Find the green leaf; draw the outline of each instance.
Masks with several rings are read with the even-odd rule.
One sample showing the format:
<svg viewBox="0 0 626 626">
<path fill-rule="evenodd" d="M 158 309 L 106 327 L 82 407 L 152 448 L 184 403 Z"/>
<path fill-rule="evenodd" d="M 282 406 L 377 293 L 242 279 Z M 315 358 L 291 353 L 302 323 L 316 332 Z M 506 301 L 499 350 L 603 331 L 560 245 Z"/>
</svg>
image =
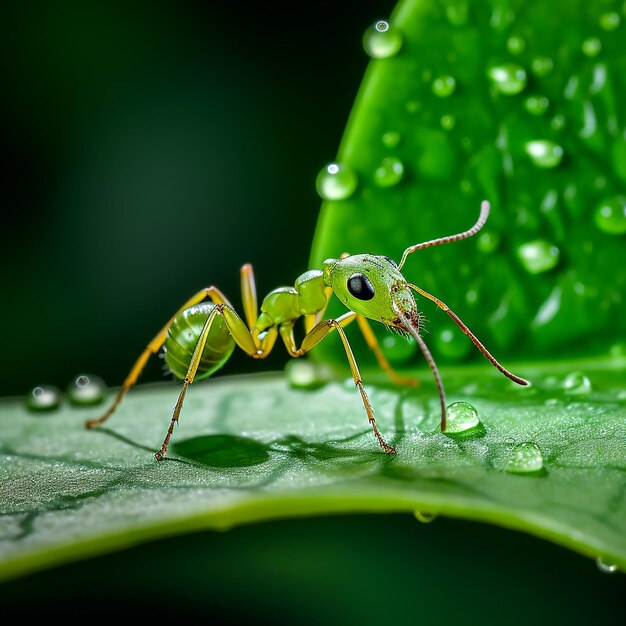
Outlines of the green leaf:
<svg viewBox="0 0 626 626">
<path fill-rule="evenodd" d="M 371 59 L 337 156 L 337 163 L 353 175 L 347 198 L 324 200 L 311 256 L 312 268 L 345 252 L 383 254 L 399 261 L 403 251 L 412 244 L 467 230 L 476 220 L 482 199 L 491 201 L 492 213 L 482 233 L 468 241 L 424 250 L 410 256 L 402 271 L 408 279 L 444 300 L 496 354 L 535 359 L 566 353 L 580 354 L 606 349 L 626 332 L 623 298 L 626 287 L 626 137 L 624 110 L 626 90 L 626 54 L 623 3 L 616 1 L 542 0 L 401 0 L 390 18 L 389 32 L 402 38 L 402 47 L 392 56 Z M 430 302 L 424 302 L 432 349 L 439 361 L 460 361 L 477 353 L 449 348 L 447 339 L 454 327 Z M 319 359 L 343 360 L 340 348 L 329 343 L 318 347 Z M 334 303 L 328 313 L 339 316 L 342 308 Z M 357 331 L 350 329 L 355 342 L 360 342 Z"/>
<path fill-rule="evenodd" d="M 381 431 L 397 449 L 396 456 L 387 456 L 378 448 L 352 380 L 329 383 L 312 390 L 290 387 L 285 376 L 276 374 L 219 378 L 196 383 L 189 391 L 179 427 L 175 431 L 166 462 L 154 461 L 154 451 L 160 447 L 179 387 L 173 384 L 140 387 L 130 392 L 111 420 L 98 430 L 86 431 L 83 420 L 97 416 L 103 407 L 79 408 L 65 405 L 52 412 L 32 412 L 18 399 L 0 403 L 1 454 L 0 471 L 0 579 L 158 538 L 206 528 L 221 529 L 265 519 L 348 512 L 402 512 L 450 516 L 489 522 L 535 534 L 626 570 L 625 424 L 624 360 L 584 363 L 584 377 L 572 376 L 574 363 L 517 367 L 535 383 L 529 391 L 515 387 L 490 368 L 476 366 L 444 370 L 449 402 L 468 401 L 476 408 L 483 427 L 457 438 L 438 432 L 437 396 L 430 376 L 424 376 L 422 389 L 396 390 L 376 371 L 365 378 Z M 517 474 L 506 470 L 516 445 L 529 441 L 539 447 L 543 460 L 543 470 Z"/>
</svg>

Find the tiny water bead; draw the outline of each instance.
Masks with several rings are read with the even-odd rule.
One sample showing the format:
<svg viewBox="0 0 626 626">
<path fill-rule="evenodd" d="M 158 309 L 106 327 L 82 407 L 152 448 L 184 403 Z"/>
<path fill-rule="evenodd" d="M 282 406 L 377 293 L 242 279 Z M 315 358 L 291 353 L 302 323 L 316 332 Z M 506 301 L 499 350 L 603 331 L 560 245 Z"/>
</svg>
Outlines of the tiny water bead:
<svg viewBox="0 0 626 626">
<path fill-rule="evenodd" d="M 50 411 L 59 407 L 62 399 L 62 393 L 56 386 L 50 385 L 41 385 L 33 388 L 27 396 L 26 399 L 26 405 L 29 410 L 34 411 Z"/>
<path fill-rule="evenodd" d="M 534 75 L 541 78 L 547 76 L 553 70 L 554 66 L 554 62 L 551 58 L 544 56 L 538 56 L 533 59 L 531 63 L 531 70 Z"/>
<path fill-rule="evenodd" d="M 372 58 L 379 59 L 388 58 L 396 55 L 401 48 L 403 41 L 402 34 L 386 20 L 378 20 L 365 31 L 363 38 L 363 46 L 367 54 Z"/>
<path fill-rule="evenodd" d="M 520 245 L 517 249 L 517 256 L 526 271 L 532 274 L 539 274 L 551 270 L 557 265 L 560 255 L 559 249 L 553 244 L 545 240 L 537 239 Z"/>
<path fill-rule="evenodd" d="M 68 385 L 67 394 L 68 400 L 75 405 L 92 405 L 97 404 L 103 401 L 107 387 L 102 378 L 89 374 L 80 374 Z"/>
<path fill-rule="evenodd" d="M 499 247 L 501 239 L 500 235 L 496 232 L 487 230 L 480 233 L 477 239 L 476 244 L 479 251 L 483 253 L 488 254 L 493 252 Z"/>
<path fill-rule="evenodd" d="M 530 96 L 525 100 L 524 105 L 526 110 L 533 115 L 538 116 L 545 114 L 549 107 L 549 101 L 546 97 L 538 96 Z"/>
<path fill-rule="evenodd" d="M 454 92 L 456 88 L 456 81 L 454 77 L 448 75 L 438 76 L 440 77 L 435 78 L 432 84 L 432 90 L 435 95 L 439 97 L 445 98 L 451 96 Z"/>
<path fill-rule="evenodd" d="M 456 123 L 456 119 L 454 115 L 446 114 L 441 117 L 440 120 L 441 127 L 446 130 L 452 130 Z"/>
<path fill-rule="evenodd" d="M 382 144 L 389 148 L 394 148 L 398 146 L 401 140 L 401 134 L 396 131 L 389 131 L 384 133 L 382 137 Z"/>
<path fill-rule="evenodd" d="M 321 198 L 325 200 L 342 200 L 351 196 L 354 192 L 357 186 L 357 177 L 353 170 L 348 166 L 336 162 L 332 162 L 325 166 L 319 173 L 316 180 L 316 189 Z"/>
<path fill-rule="evenodd" d="M 595 57 L 600 53 L 602 48 L 602 44 L 600 40 L 596 37 L 592 37 L 587 39 L 583 42 L 581 47 L 584 54 L 588 57 Z"/>
<path fill-rule="evenodd" d="M 417 351 L 417 345 L 413 337 L 406 338 L 397 334 L 387 333 L 380 341 L 384 355 L 394 365 L 405 363 L 414 357 Z"/>
<path fill-rule="evenodd" d="M 618 566 L 614 564 L 609 564 L 604 561 L 601 556 L 596 559 L 596 565 L 599 571 L 606 574 L 612 574 L 618 571 Z"/>
<path fill-rule="evenodd" d="M 520 474 L 540 472 L 544 468 L 543 461 L 543 456 L 539 447 L 533 442 L 528 441 L 515 445 L 512 450 L 505 466 L 505 471 L 509 473 Z"/>
<path fill-rule="evenodd" d="M 457 326 L 445 326 L 436 331 L 434 341 L 438 354 L 452 361 L 458 361 L 465 357 L 469 352 L 471 348 L 471 342 L 467 341 L 467 338 L 464 333 L 458 331 Z"/>
<path fill-rule="evenodd" d="M 456 26 L 460 26 L 466 24 L 468 17 L 468 5 L 466 0 L 452 0 L 446 4 L 446 17 L 450 23 Z"/>
<path fill-rule="evenodd" d="M 477 429 L 481 426 L 481 422 L 478 416 L 478 412 L 474 406 L 467 402 L 461 401 L 450 404 L 447 409 L 446 427 L 444 433 L 453 435 L 467 433 L 473 429 Z"/>
<path fill-rule="evenodd" d="M 542 169 L 550 169 L 559 165 L 563 157 L 563 148 L 554 142 L 549 140 L 534 140 L 526 143 L 524 147 L 533 164 Z"/>
<path fill-rule="evenodd" d="M 592 389 L 591 381 L 586 375 L 581 372 L 573 372 L 566 376 L 561 384 L 561 387 L 565 393 L 572 395 L 581 395 L 590 393 Z"/>
<path fill-rule="evenodd" d="M 396 185 L 403 178 L 404 172 L 404 167 L 402 162 L 398 159 L 394 157 L 385 157 L 374 173 L 374 181 L 378 187 L 390 187 Z"/>
<path fill-rule="evenodd" d="M 494 66 L 488 69 L 488 76 L 492 83 L 497 89 L 501 93 L 505 95 L 514 95 L 519 93 L 525 89 L 527 80 L 526 71 L 521 66 L 514 64 L 505 64 L 498 66 Z"/>
<path fill-rule="evenodd" d="M 507 44 L 507 48 L 510 53 L 516 55 L 521 54 L 525 50 L 526 46 L 526 42 L 522 37 L 518 36 L 513 36 L 508 39 Z"/>
<path fill-rule="evenodd" d="M 626 196 L 619 195 L 605 200 L 599 203 L 595 209 L 594 218 L 596 226 L 602 231 L 611 235 L 622 235 L 626 233 Z"/>
<path fill-rule="evenodd" d="M 608 12 L 602 14 L 599 19 L 599 23 L 602 29 L 606 31 L 612 31 L 617 29 L 621 23 L 621 19 L 619 13 L 615 12 Z"/>
<path fill-rule="evenodd" d="M 322 386 L 329 380 L 330 374 L 324 366 L 306 359 L 301 358 L 288 361 L 285 366 L 285 372 L 289 385 L 294 388 L 305 389 L 315 389 Z"/>
</svg>

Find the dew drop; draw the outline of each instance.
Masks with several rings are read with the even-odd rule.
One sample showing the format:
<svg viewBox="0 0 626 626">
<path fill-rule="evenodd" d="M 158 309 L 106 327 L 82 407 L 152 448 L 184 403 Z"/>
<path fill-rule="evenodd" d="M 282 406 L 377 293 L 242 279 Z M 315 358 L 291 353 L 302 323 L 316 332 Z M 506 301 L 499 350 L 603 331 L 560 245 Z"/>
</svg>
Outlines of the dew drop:
<svg viewBox="0 0 626 626">
<path fill-rule="evenodd" d="M 386 334 L 381 341 L 382 349 L 387 359 L 393 364 L 401 364 L 406 362 L 413 358 L 417 351 L 417 345 L 413 337 L 405 338 L 395 334 Z"/>
<path fill-rule="evenodd" d="M 80 374 L 74 378 L 68 387 L 67 392 L 68 400 L 75 405 L 93 405 L 102 402 L 104 398 L 106 390 L 106 385 L 100 377 L 89 374 Z"/>
<path fill-rule="evenodd" d="M 544 77 L 551 73 L 554 67 L 554 63 L 552 59 L 548 57 L 544 56 L 537 56 L 532 60 L 531 65 L 531 71 L 538 77 Z"/>
<path fill-rule="evenodd" d="M 363 38 L 363 46 L 366 52 L 370 57 L 378 59 L 387 58 L 396 55 L 401 48 L 403 43 L 402 34 L 386 20 L 378 20 L 365 31 Z"/>
<path fill-rule="evenodd" d="M 533 442 L 524 442 L 514 446 L 512 450 L 505 466 L 505 471 L 509 473 L 522 474 L 540 472 L 543 468 L 543 456 L 539 447 Z"/>
<path fill-rule="evenodd" d="M 446 114 L 441 117 L 440 120 L 441 127 L 446 130 L 452 130 L 456 124 L 456 120 L 455 116 L 450 114 Z"/>
<path fill-rule="evenodd" d="M 432 84 L 432 90 L 435 95 L 439 97 L 445 98 L 451 96 L 454 92 L 456 88 L 456 81 L 453 76 L 445 75 L 444 76 L 440 76 L 435 79 Z"/>
<path fill-rule="evenodd" d="M 533 115 L 539 116 L 545 114 L 548 109 L 549 105 L 549 101 L 546 97 L 540 96 L 530 96 L 525 100 L 524 105 L 527 111 Z"/>
<path fill-rule="evenodd" d="M 404 167 L 402 162 L 398 159 L 394 157 L 385 157 L 374 173 L 374 181 L 377 186 L 386 188 L 396 185 L 403 178 L 404 172 Z"/>
<path fill-rule="evenodd" d="M 514 95 L 519 93 L 525 88 L 527 80 L 526 72 L 521 66 L 514 64 L 507 64 L 503 65 L 490 67 L 488 71 L 488 76 L 494 85 L 502 94 L 509 95 Z"/>
<path fill-rule="evenodd" d="M 325 200 L 340 200 L 348 198 L 353 194 L 357 186 L 357 178 L 355 173 L 349 166 L 333 162 L 324 167 L 319 173 L 316 180 L 316 185 L 317 191 L 321 198 Z"/>
<path fill-rule="evenodd" d="M 323 386 L 329 379 L 329 373 L 326 367 L 321 364 L 315 363 L 309 360 L 300 358 L 288 361 L 285 366 L 285 373 L 289 384 L 292 388 L 309 389 L 314 389 Z"/>
<path fill-rule="evenodd" d="M 437 514 L 428 513 L 420 511 L 414 511 L 414 515 L 417 520 L 422 523 L 430 523 L 437 518 Z"/>
<path fill-rule="evenodd" d="M 384 133 L 382 137 L 382 144 L 389 148 L 394 148 L 398 146 L 401 140 L 401 136 L 399 132 L 395 131 L 389 131 Z"/>
<path fill-rule="evenodd" d="M 626 233 L 626 196 L 619 195 L 605 200 L 599 203 L 595 210 L 594 217 L 596 226 L 602 231 L 611 235 L 622 235 Z"/>
<path fill-rule="evenodd" d="M 451 360 L 459 360 L 466 356 L 471 348 L 471 344 L 463 333 L 457 332 L 456 326 L 452 327 L 445 326 L 437 330 L 434 339 L 438 353 L 444 357 Z"/>
<path fill-rule="evenodd" d="M 458 0 L 455 2 L 450 2 L 446 7 L 446 17 L 451 24 L 458 26 L 464 25 L 467 21 L 468 17 L 468 3 L 464 0 Z"/>
<path fill-rule="evenodd" d="M 606 31 L 612 31 L 618 28 L 620 24 L 621 20 L 620 15 L 616 12 L 608 12 L 602 14 L 599 19 L 599 23 L 602 29 Z"/>
<path fill-rule="evenodd" d="M 490 20 L 491 27 L 501 31 L 507 28 L 515 19 L 515 13 L 509 8 L 502 6 L 495 6 L 493 9 Z"/>
<path fill-rule="evenodd" d="M 596 565 L 599 570 L 603 573 L 608 574 L 612 574 L 618 571 L 618 566 L 614 564 L 608 564 L 603 561 L 602 557 L 598 557 L 596 560 Z"/>
<path fill-rule="evenodd" d="M 518 36 L 513 36 L 508 39 L 507 44 L 507 48 L 510 53 L 516 55 L 521 54 L 525 50 L 526 46 L 526 42 L 522 37 Z"/>
<path fill-rule="evenodd" d="M 499 247 L 501 239 L 499 234 L 493 231 L 484 231 L 477 237 L 476 244 L 479 251 L 486 254 L 489 254 L 493 252 Z"/>
<path fill-rule="evenodd" d="M 526 143 L 524 147 L 527 153 L 531 159 L 534 165 L 543 169 L 550 169 L 559 165 L 563 157 L 563 148 L 554 142 L 549 140 L 534 140 Z"/>
<path fill-rule="evenodd" d="M 557 246 L 545 240 L 537 239 L 520 245 L 517 249 L 517 255 L 525 270 L 531 274 L 539 274 L 551 270 L 557 265 L 560 256 L 560 252 Z"/>
<path fill-rule="evenodd" d="M 575 395 L 581 395 L 590 393 L 592 389 L 591 383 L 588 377 L 581 372 L 572 372 L 565 377 L 561 384 L 561 387 L 566 394 Z"/>
<path fill-rule="evenodd" d="M 551 127 L 555 130 L 560 130 L 564 128 L 565 126 L 565 117 L 561 114 L 557 114 L 551 119 L 550 123 Z"/>
<path fill-rule="evenodd" d="M 596 37 L 592 37 L 585 40 L 582 44 L 582 50 L 584 54 L 588 57 L 594 57 L 598 55 L 601 51 L 602 47 L 601 41 Z"/>
<path fill-rule="evenodd" d="M 447 408 L 446 428 L 443 434 L 450 435 L 455 435 L 467 433 L 473 429 L 477 429 L 482 425 L 475 407 L 469 403 L 462 401 L 450 404 Z"/>
<path fill-rule="evenodd" d="M 53 410 L 59 407 L 62 399 L 62 393 L 56 386 L 50 385 L 41 385 L 33 388 L 27 396 L 26 399 L 26 405 L 29 410 L 34 411 L 48 411 Z"/>
</svg>

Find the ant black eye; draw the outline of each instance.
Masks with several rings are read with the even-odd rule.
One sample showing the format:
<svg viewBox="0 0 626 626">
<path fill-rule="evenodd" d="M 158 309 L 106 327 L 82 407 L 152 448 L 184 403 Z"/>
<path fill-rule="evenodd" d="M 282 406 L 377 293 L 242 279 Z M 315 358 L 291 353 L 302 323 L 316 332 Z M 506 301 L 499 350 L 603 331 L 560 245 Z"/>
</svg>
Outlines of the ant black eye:
<svg viewBox="0 0 626 626">
<path fill-rule="evenodd" d="M 362 274 L 354 274 L 348 279 L 347 286 L 348 290 L 351 295 L 361 300 L 371 300 L 375 295 L 373 286 L 366 276 Z"/>
</svg>

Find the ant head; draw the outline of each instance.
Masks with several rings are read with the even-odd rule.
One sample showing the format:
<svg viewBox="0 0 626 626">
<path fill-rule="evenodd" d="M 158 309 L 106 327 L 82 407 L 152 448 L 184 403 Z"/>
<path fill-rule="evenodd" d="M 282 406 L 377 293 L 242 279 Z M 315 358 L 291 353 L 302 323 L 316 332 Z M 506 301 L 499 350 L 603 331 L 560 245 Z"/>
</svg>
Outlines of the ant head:
<svg viewBox="0 0 626 626">
<path fill-rule="evenodd" d="M 396 263 L 388 257 L 365 254 L 346 256 L 340 259 L 327 259 L 323 265 L 323 280 L 326 285 L 332 287 L 334 293 L 347 308 L 369 319 L 377 321 L 389 326 L 404 329 L 406 325 L 400 317 L 400 313 L 418 326 L 419 316 L 415 300 L 407 282 L 399 271 Z"/>
</svg>

